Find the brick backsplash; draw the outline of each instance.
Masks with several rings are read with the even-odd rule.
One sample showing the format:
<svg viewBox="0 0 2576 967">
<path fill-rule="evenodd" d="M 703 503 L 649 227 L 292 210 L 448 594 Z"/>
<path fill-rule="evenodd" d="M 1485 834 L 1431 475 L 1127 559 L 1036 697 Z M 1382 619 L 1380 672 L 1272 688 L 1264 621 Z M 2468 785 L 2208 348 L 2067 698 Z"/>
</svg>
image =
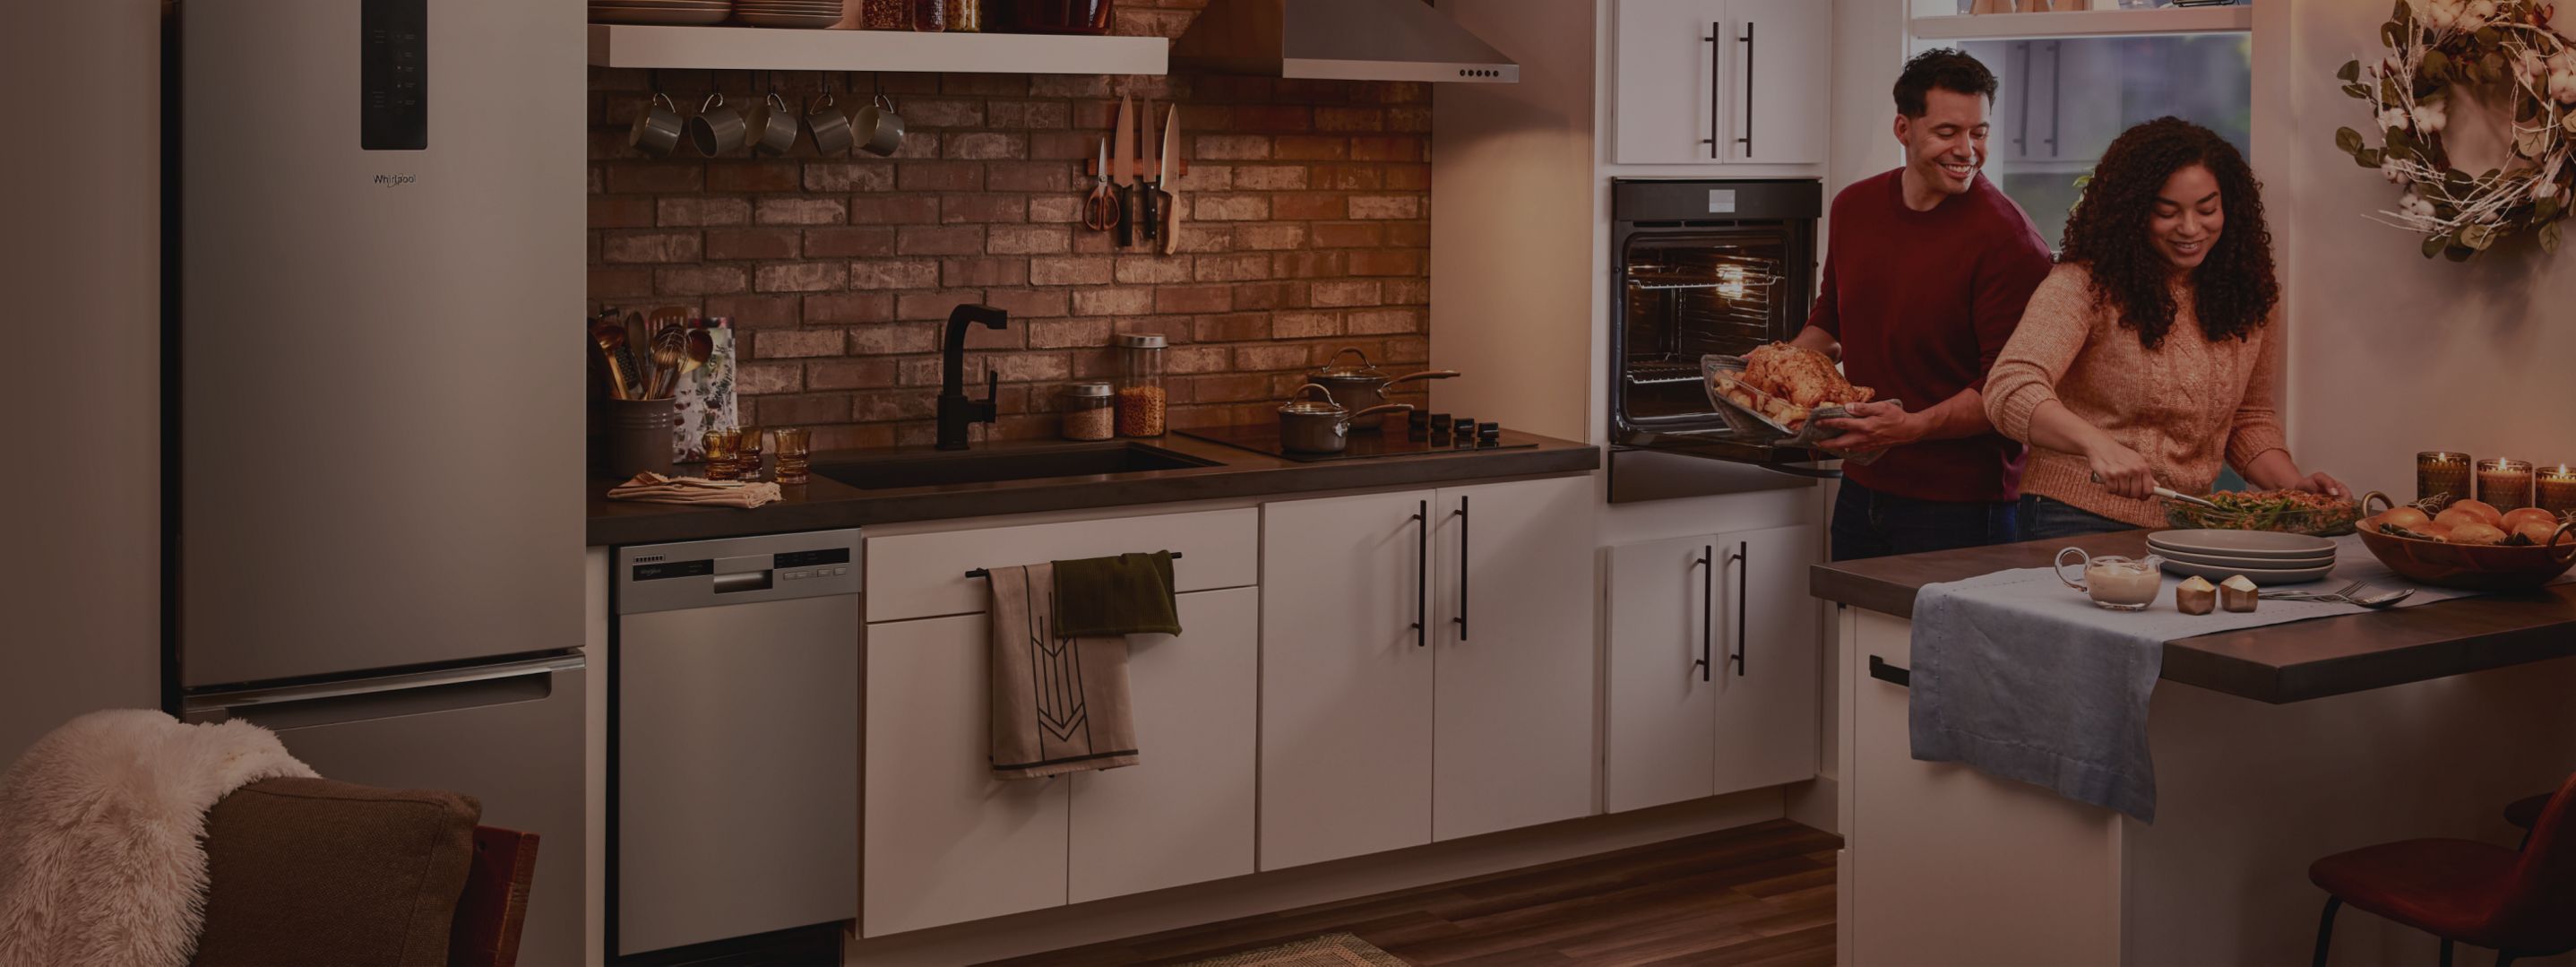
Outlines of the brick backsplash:
<svg viewBox="0 0 2576 967">
<path fill-rule="evenodd" d="M 1112 374 L 1112 332 L 1164 333 L 1175 426 L 1266 421 L 1306 370 L 1347 346 L 1398 369 L 1426 360 L 1430 92 L 1426 85 L 1179 74 L 1168 77 L 593 70 L 588 292 L 594 308 L 678 305 L 734 319 L 748 347 L 738 379 L 747 415 L 767 425 L 811 425 L 822 448 L 930 443 L 939 325 L 958 302 L 985 302 L 1010 311 L 1007 331 L 973 330 L 968 367 L 976 382 L 987 365 L 1002 379 L 994 439 L 1052 437 L 1061 383 Z M 786 159 L 703 158 L 685 144 L 671 159 L 643 159 L 625 145 L 626 128 L 652 89 L 666 91 L 689 112 L 712 90 L 743 106 L 773 88 L 798 105 L 824 87 L 866 90 L 875 79 L 895 102 L 909 129 L 896 157 L 819 157 L 805 138 Z M 1110 234 L 1082 228 L 1083 161 L 1094 156 L 1122 92 L 1181 106 L 1184 216 L 1180 251 L 1169 256 L 1113 247 Z M 1177 34 L 1192 11 L 1128 6 L 1120 10 L 1121 32 Z"/>
</svg>

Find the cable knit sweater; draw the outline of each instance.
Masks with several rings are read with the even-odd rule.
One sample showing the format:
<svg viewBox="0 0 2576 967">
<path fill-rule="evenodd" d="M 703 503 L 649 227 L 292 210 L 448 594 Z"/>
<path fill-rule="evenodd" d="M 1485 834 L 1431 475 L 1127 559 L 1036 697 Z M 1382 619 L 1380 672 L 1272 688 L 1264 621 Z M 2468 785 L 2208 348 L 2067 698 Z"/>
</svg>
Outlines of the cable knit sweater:
<svg viewBox="0 0 2576 967">
<path fill-rule="evenodd" d="M 2161 483 L 2183 493 L 2207 493 L 2224 462 L 2243 472 L 2262 452 L 2286 448 L 2275 401 L 2279 331 L 2278 318 L 2240 338 L 2211 343 L 2200 329 L 2189 290 L 2176 288 L 2177 316 L 2160 349 L 2146 350 L 2135 330 L 2120 327 L 2117 307 L 2094 300 L 2085 266 L 2061 263 L 2033 293 L 2020 324 L 1991 371 L 1984 395 L 1989 420 L 2006 436 L 2030 444 L 2032 416 L 2044 402 L 2055 400 L 2147 459 Z M 2107 517 L 2148 527 L 2164 526 L 2164 513 L 2156 501 L 2121 498 L 2092 482 L 2089 462 L 2082 456 L 2051 451 L 2033 444 L 2022 484 L 2023 493 L 2040 495 Z"/>
</svg>

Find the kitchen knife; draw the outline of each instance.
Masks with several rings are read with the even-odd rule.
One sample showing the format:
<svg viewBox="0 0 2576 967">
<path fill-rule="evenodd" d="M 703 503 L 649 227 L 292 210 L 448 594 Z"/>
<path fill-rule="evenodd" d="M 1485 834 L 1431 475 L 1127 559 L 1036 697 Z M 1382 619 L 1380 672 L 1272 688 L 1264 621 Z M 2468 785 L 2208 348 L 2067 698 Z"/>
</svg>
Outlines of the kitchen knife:
<svg viewBox="0 0 2576 967">
<path fill-rule="evenodd" d="M 1119 213 L 1115 228 L 1115 244 L 1122 249 L 1133 245 L 1133 221 L 1134 189 L 1128 182 L 1134 174 L 1135 127 L 1132 101 L 1129 96 L 1122 96 L 1115 124 L 1111 179 L 1118 195 Z"/>
<path fill-rule="evenodd" d="M 1161 147 L 1159 176 L 1156 181 L 1156 191 L 1160 199 L 1162 222 L 1158 230 L 1162 254 L 1173 254 L 1176 250 L 1180 217 L 1175 184 L 1177 175 L 1174 143 L 1177 139 L 1177 103 L 1166 108 L 1166 121 Z"/>
<path fill-rule="evenodd" d="M 1139 124 L 1142 146 L 1135 165 L 1135 173 L 1139 188 L 1139 198 L 1136 219 L 1138 223 L 1137 236 L 1150 250 L 1159 233 L 1159 218 L 1157 212 L 1158 193 L 1151 178 L 1152 172 L 1145 170 L 1145 161 L 1156 156 L 1153 103 L 1150 98 L 1145 101 Z"/>
</svg>

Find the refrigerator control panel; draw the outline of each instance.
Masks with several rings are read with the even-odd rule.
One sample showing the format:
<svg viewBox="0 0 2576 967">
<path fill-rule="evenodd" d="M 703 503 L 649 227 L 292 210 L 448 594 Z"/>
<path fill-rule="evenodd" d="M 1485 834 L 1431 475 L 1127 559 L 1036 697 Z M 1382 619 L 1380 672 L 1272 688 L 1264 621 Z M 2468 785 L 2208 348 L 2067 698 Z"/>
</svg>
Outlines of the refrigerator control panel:
<svg viewBox="0 0 2576 967">
<path fill-rule="evenodd" d="M 361 0 L 362 150 L 426 150 L 428 131 L 426 73 L 427 67 L 427 0 Z"/>
</svg>

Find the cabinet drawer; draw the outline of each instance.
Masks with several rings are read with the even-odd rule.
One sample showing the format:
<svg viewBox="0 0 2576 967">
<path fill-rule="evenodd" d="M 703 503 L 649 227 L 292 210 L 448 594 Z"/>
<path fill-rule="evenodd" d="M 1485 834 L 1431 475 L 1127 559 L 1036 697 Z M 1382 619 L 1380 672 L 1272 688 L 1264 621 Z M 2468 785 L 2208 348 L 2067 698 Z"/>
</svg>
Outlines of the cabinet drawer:
<svg viewBox="0 0 2576 967">
<path fill-rule="evenodd" d="M 984 582 L 963 576 L 970 569 L 1167 550 L 1182 553 L 1183 559 L 1173 562 L 1176 593 L 1255 585 L 1258 581 L 1258 510 L 1243 508 L 869 538 L 867 542 L 867 619 L 870 623 L 982 612 L 989 608 Z"/>
</svg>

